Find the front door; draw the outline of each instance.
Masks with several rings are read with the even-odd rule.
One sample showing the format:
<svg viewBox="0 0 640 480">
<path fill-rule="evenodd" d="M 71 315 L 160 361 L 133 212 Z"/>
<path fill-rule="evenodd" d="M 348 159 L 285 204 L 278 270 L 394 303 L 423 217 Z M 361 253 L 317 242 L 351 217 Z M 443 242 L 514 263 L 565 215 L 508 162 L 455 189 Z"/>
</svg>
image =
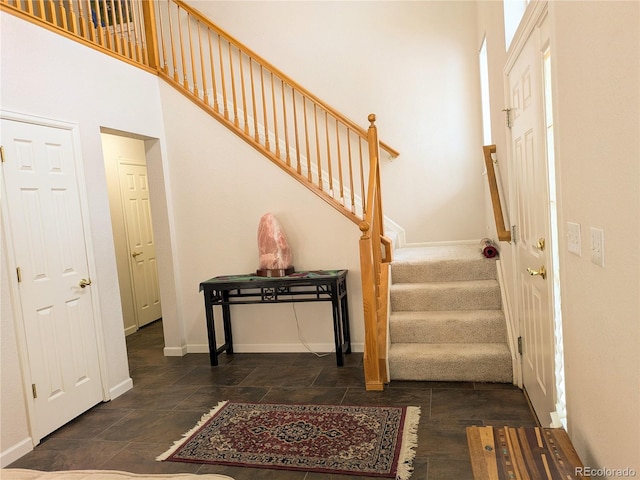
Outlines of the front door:
<svg viewBox="0 0 640 480">
<path fill-rule="evenodd" d="M 522 366 L 524 386 L 542 426 L 549 426 L 551 419 L 550 415 L 555 409 L 554 345 L 551 248 L 552 239 L 550 233 L 548 163 L 544 124 L 544 95 L 542 77 L 541 33 L 545 30 L 538 26 L 533 30 L 507 71 L 510 96 L 511 146 L 511 163 L 515 178 L 516 202 L 516 280 L 518 291 L 518 313 L 522 343 Z"/>
<path fill-rule="evenodd" d="M 133 288 L 136 317 L 139 328 L 162 317 L 154 237 L 152 227 L 147 171 L 146 165 L 120 160 L 118 166 L 126 229 L 130 266 Z"/>
<path fill-rule="evenodd" d="M 31 383 L 29 397 L 33 438 L 37 441 L 103 400 L 96 329 L 96 314 L 91 292 L 95 280 L 90 275 L 82 205 L 79 188 L 73 130 L 47 126 L 2 118 L 1 124 L 3 152 L 2 175 L 6 195 L 7 229 L 13 254 L 17 297 L 14 311 L 21 316 L 25 342 L 28 365 L 23 366 L 26 383 Z"/>
</svg>

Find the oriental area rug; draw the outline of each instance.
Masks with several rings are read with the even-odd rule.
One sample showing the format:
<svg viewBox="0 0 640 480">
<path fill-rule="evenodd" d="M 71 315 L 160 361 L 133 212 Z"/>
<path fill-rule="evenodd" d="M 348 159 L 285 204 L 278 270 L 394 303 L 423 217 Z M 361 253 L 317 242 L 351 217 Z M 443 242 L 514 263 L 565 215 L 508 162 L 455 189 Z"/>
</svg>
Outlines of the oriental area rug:
<svg viewBox="0 0 640 480">
<path fill-rule="evenodd" d="M 350 406 L 288 404 L 265 404 L 222 402 L 201 418 L 199 423 L 156 460 L 315 472 L 389 478 L 405 480 L 411 476 L 417 443 L 417 431 L 420 414 L 420 407 Z"/>
</svg>

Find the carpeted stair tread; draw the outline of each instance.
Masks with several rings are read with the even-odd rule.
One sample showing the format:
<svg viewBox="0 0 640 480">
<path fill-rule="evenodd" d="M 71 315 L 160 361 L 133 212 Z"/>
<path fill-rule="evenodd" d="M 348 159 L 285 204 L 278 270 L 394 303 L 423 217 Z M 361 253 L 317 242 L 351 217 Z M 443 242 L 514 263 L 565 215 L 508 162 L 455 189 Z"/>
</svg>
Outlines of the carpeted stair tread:
<svg viewBox="0 0 640 480">
<path fill-rule="evenodd" d="M 469 281 L 419 283 L 408 283 L 392 284 L 390 288 L 391 311 L 401 311 L 452 310 L 486 310 L 501 309 L 501 298 L 499 285 L 496 280 L 475 280 Z"/>
<path fill-rule="evenodd" d="M 416 283 L 469 280 L 496 279 L 496 268 L 494 259 L 487 259 L 481 254 L 479 245 L 455 245 L 451 246 L 414 247 L 394 249 L 394 260 L 392 266 L 392 283 Z"/>
<path fill-rule="evenodd" d="M 507 335 L 504 315 L 501 310 L 455 310 L 453 311 L 408 311 L 392 312 L 390 318 L 390 335 L 394 343 L 506 343 Z"/>
<path fill-rule="evenodd" d="M 389 353 L 390 376 L 392 380 L 432 381 L 465 381 L 511 383 L 513 379 L 512 374 L 511 356 L 507 343 L 472 343 L 440 344 L 398 343 L 392 342 Z"/>
</svg>

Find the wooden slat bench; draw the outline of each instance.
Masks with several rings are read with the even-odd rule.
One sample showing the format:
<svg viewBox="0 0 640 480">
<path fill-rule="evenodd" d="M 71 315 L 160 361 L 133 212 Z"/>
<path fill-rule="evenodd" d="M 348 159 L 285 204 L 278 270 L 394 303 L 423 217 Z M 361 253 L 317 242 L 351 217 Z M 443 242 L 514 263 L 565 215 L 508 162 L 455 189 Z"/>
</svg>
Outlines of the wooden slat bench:
<svg viewBox="0 0 640 480">
<path fill-rule="evenodd" d="M 474 480 L 573 480 L 587 478 L 582 475 L 583 465 L 575 451 L 567 434 L 563 429 L 511 427 L 492 427 L 467 427 L 467 435 Z"/>
</svg>

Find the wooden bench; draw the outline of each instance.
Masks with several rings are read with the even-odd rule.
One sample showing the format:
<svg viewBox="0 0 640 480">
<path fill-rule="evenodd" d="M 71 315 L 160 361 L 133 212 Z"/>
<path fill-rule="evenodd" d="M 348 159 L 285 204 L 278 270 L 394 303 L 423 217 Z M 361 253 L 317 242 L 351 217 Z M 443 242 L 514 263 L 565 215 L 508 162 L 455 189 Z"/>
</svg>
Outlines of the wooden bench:
<svg viewBox="0 0 640 480">
<path fill-rule="evenodd" d="M 567 434 L 563 429 L 541 428 L 532 428 L 492 427 L 467 427 L 467 435 L 474 480 L 570 480 L 587 478 L 582 475 L 584 468 Z"/>
</svg>

